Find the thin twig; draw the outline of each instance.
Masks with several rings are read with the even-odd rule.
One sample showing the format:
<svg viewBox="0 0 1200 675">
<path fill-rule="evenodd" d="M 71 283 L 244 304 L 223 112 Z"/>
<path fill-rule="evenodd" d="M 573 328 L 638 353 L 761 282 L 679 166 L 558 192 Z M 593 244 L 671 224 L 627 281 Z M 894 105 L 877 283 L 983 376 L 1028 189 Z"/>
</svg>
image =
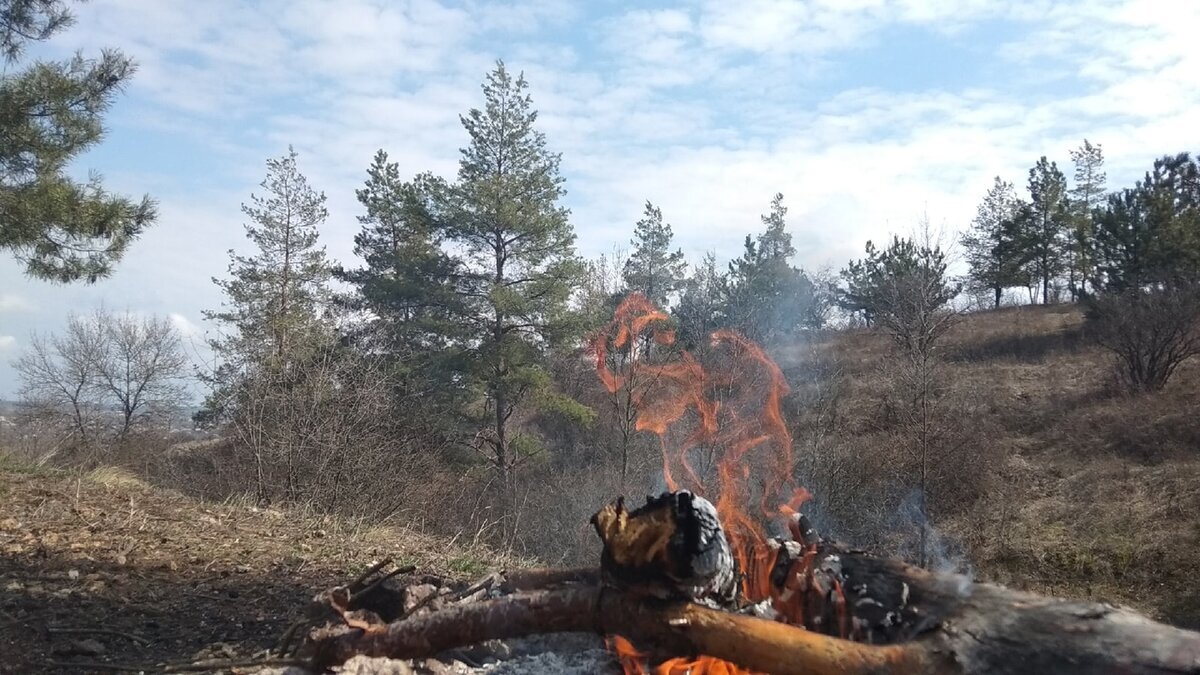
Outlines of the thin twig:
<svg viewBox="0 0 1200 675">
<path fill-rule="evenodd" d="M 3 610 L 0 610 L 0 617 L 4 617 L 4 621 L 0 621 L 0 626 L 6 626 L 12 624 L 20 623 L 29 619 L 16 617 Z"/>
<path fill-rule="evenodd" d="M 354 589 L 359 587 L 366 582 L 367 579 L 392 562 L 392 558 L 388 557 L 371 566 L 366 570 L 353 582 L 349 586 L 349 588 Z"/>
<path fill-rule="evenodd" d="M 415 571 L 416 566 L 411 565 L 406 567 L 398 568 L 390 572 L 372 583 L 368 586 L 354 593 L 350 596 L 348 604 L 354 602 L 378 587 L 387 580 L 400 574 L 406 574 Z"/>
<path fill-rule="evenodd" d="M 502 578 L 502 573 L 496 573 L 494 572 L 487 575 L 474 584 L 462 590 L 452 594 L 450 599 L 454 601 L 461 600 L 475 594 L 479 591 L 494 587 Z"/>
<path fill-rule="evenodd" d="M 433 592 L 418 602 L 410 609 L 402 614 L 398 620 L 406 619 L 414 615 L 415 613 L 431 604 L 435 600 L 442 599 L 448 597 L 450 593 Z"/>
<path fill-rule="evenodd" d="M 112 662 L 110 663 L 95 661 L 71 661 L 67 662 L 59 661 L 45 661 L 44 665 L 57 668 L 69 669 L 73 672 L 100 670 L 120 671 L 131 672 L 144 672 L 156 670 L 154 666 L 136 665 Z"/>
<path fill-rule="evenodd" d="M 174 592 L 182 595 L 215 602 L 224 602 L 230 599 L 222 596 L 207 594 L 179 589 L 176 589 Z"/>
<path fill-rule="evenodd" d="M 301 619 L 292 623 L 280 638 L 274 651 L 281 657 L 287 657 L 291 651 L 291 643 L 298 631 L 313 622 L 307 619 Z M 301 642 L 296 647 L 300 647 Z"/>
<path fill-rule="evenodd" d="M 46 629 L 48 634 L 95 634 L 115 636 L 125 638 L 131 641 L 146 645 L 150 645 L 150 640 L 134 634 L 109 629 L 99 628 L 69 628 L 51 627 Z"/>
</svg>

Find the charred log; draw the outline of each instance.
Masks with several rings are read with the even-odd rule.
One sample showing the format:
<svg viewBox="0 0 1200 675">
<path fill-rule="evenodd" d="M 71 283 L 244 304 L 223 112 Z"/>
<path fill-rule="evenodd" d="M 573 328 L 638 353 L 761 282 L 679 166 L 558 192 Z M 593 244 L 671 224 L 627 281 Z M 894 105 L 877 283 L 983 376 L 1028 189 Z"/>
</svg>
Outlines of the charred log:
<svg viewBox="0 0 1200 675">
<path fill-rule="evenodd" d="M 629 513 L 619 501 L 592 519 L 606 546 L 600 572 L 535 570 L 486 581 L 491 600 L 476 600 L 478 593 L 457 594 L 461 602 L 385 624 L 339 605 L 345 624 L 313 634 L 314 664 L 327 669 L 356 655 L 421 658 L 483 641 L 557 632 L 591 632 L 626 636 L 638 650 L 680 657 L 707 655 L 762 673 L 820 675 L 930 673 L 951 675 L 1052 673 L 1079 674 L 1118 672 L 1133 675 L 1200 673 L 1200 635 L 1154 622 L 1133 612 L 1101 604 L 1047 598 L 931 572 L 822 539 L 801 516 L 791 522 L 792 541 L 775 542 L 771 580 L 773 598 L 728 612 L 737 576 L 733 558 L 708 501 L 684 492 L 649 500 L 645 507 Z M 501 596 L 513 588 L 539 589 Z"/>
<path fill-rule="evenodd" d="M 978 583 L 936 627 L 915 640 L 889 645 L 870 645 L 837 638 L 782 623 L 682 602 L 662 601 L 589 586 L 521 593 L 488 601 L 465 604 L 369 629 L 343 627 L 317 634 L 315 665 L 326 669 L 359 655 L 423 659 L 452 648 L 489 640 L 556 632 L 618 633 L 635 636 L 635 644 L 681 655 L 707 654 L 761 673 L 811 675 L 940 673 L 949 675 L 1059 673 L 1068 675 L 1118 672 L 1133 675 L 1200 673 L 1200 635 L 1155 623 L 1128 611 L 1102 605 L 1049 599 Z"/>
<path fill-rule="evenodd" d="M 673 599 L 684 599 L 720 607 L 732 607 L 737 591 L 737 571 L 734 557 L 723 531 L 716 509 L 708 500 L 687 491 L 680 491 L 647 498 L 647 504 L 632 512 L 626 510 L 623 499 L 605 507 L 592 518 L 592 523 L 604 544 L 601 562 L 601 571 L 605 580 L 629 592 Z"/>
</svg>

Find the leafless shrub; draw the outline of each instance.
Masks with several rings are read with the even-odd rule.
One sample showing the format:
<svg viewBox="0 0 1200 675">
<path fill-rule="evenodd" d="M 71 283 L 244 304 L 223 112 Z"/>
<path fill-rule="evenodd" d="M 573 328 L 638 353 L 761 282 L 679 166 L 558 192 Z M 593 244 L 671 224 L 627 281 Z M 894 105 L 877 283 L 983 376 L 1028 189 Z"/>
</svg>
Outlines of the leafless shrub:
<svg viewBox="0 0 1200 675">
<path fill-rule="evenodd" d="M 414 437 L 407 420 L 399 419 L 392 395 L 395 384 L 376 362 L 329 349 L 307 363 L 285 371 L 261 371 L 246 381 L 232 426 L 234 448 L 244 456 L 250 474 L 247 481 L 261 503 L 275 501 L 306 502 L 325 512 L 369 511 L 386 514 L 402 509 L 424 490 L 423 482 L 433 471 L 434 453 L 429 452 L 424 440 Z"/>
<path fill-rule="evenodd" d="M 1162 389 L 1181 364 L 1200 353 L 1200 288 L 1192 284 L 1168 284 L 1144 289 L 1133 289 L 1100 297 L 1094 301 L 1091 311 L 1097 342 L 1115 356 L 1119 377 L 1130 391 L 1157 391 Z"/>
</svg>

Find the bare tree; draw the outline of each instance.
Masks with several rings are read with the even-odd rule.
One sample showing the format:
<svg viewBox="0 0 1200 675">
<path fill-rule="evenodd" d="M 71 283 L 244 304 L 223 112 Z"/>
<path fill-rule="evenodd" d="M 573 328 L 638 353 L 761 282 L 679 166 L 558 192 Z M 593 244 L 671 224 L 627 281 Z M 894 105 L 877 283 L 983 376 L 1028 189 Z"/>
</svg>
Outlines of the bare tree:
<svg viewBox="0 0 1200 675">
<path fill-rule="evenodd" d="M 95 316 L 95 323 L 102 332 L 101 341 L 103 348 L 95 363 L 96 384 L 120 407 L 121 419 L 118 435 L 124 437 L 134 425 L 156 414 L 169 414 L 177 410 L 186 395 L 183 380 L 188 364 L 178 332 L 167 317 L 138 318 L 129 313 L 115 314 L 100 309 Z"/>
<path fill-rule="evenodd" d="M 31 334 L 30 345 L 14 364 L 21 382 L 20 397 L 33 408 L 34 414 L 43 419 L 58 418 L 68 426 L 71 434 L 77 441 L 84 443 L 91 439 L 97 416 L 96 364 L 104 350 L 104 334 L 89 319 L 72 314 L 68 317 L 65 331 L 59 335 Z"/>
<path fill-rule="evenodd" d="M 42 419 L 57 418 L 71 430 L 71 435 L 82 444 L 97 440 L 104 426 L 102 422 L 107 410 L 118 409 L 121 415 L 116 434 L 122 438 L 136 425 L 150 419 L 150 411 L 172 411 L 184 397 L 183 381 L 188 364 L 178 333 L 169 320 L 157 317 L 139 318 L 130 314 L 115 314 L 102 309 L 87 317 L 69 315 L 65 332 L 55 335 L 32 335 L 29 348 L 14 363 L 21 381 L 21 396 Z"/>
</svg>

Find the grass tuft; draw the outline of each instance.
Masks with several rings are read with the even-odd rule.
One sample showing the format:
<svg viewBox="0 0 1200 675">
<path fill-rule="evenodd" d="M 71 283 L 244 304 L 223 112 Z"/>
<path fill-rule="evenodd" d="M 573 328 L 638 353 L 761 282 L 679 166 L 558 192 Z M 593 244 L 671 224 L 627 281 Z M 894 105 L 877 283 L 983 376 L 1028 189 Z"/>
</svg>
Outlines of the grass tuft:
<svg viewBox="0 0 1200 675">
<path fill-rule="evenodd" d="M 84 476 L 84 480 L 111 489 L 134 490 L 148 490 L 150 486 L 127 469 L 113 466 L 102 466 L 89 472 Z"/>
</svg>

